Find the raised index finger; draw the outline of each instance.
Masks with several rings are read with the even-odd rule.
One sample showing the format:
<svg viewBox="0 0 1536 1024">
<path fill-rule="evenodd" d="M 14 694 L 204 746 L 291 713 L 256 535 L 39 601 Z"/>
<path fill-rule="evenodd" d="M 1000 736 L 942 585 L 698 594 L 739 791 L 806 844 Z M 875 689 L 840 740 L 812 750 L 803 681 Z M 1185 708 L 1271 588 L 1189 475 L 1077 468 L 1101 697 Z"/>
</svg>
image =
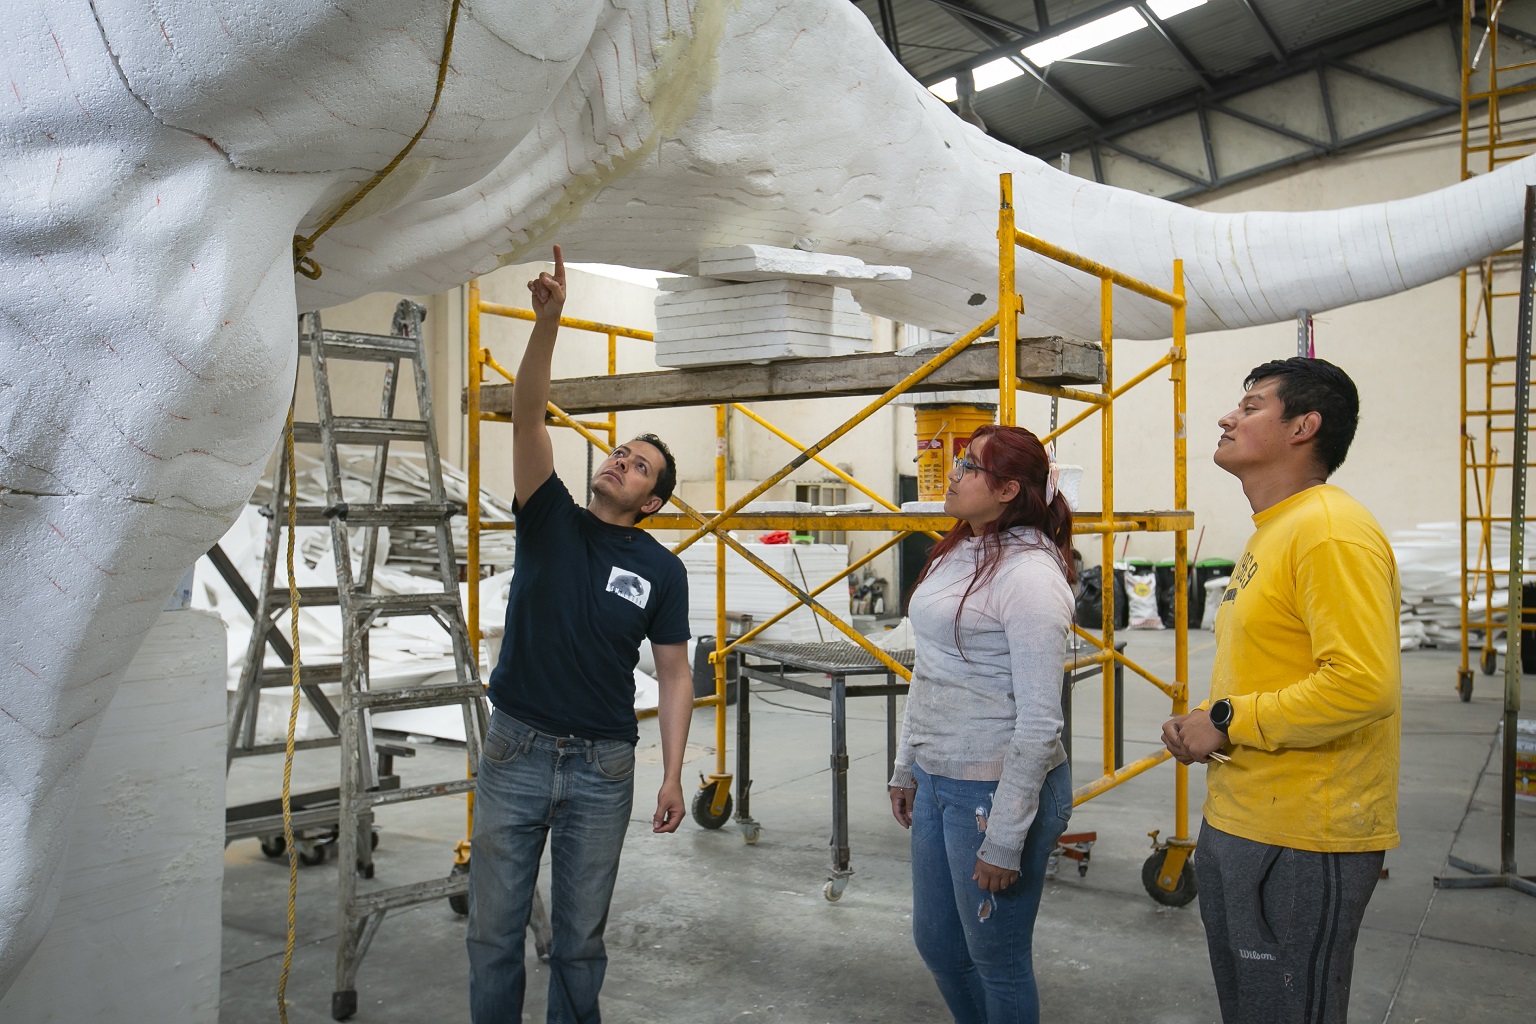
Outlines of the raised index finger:
<svg viewBox="0 0 1536 1024">
<path fill-rule="evenodd" d="M 562 250 L 560 246 L 557 244 L 553 246 L 553 251 L 555 267 L 554 276 L 555 280 L 563 287 L 566 281 Z"/>
</svg>

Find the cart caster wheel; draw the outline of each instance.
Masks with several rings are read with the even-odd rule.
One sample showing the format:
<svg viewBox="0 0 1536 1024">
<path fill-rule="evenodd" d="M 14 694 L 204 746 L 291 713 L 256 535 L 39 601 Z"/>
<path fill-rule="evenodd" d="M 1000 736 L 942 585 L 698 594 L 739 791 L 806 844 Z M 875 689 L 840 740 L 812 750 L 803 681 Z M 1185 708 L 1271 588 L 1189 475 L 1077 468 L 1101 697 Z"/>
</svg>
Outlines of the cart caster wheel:
<svg viewBox="0 0 1536 1024">
<path fill-rule="evenodd" d="M 356 868 L 358 876 L 364 879 L 371 880 L 375 877 L 375 865 L 371 862 L 364 864 L 360 857 L 356 864 Z"/>
<path fill-rule="evenodd" d="M 692 815 L 699 826 L 711 830 L 716 830 L 722 827 L 730 818 L 733 808 L 733 800 L 727 792 L 724 804 L 718 816 L 714 814 L 711 807 L 714 795 L 714 785 L 705 785 L 696 792 L 692 804 Z"/>
<path fill-rule="evenodd" d="M 301 846 L 298 853 L 298 861 L 305 866 L 317 866 L 323 864 L 326 859 L 326 848 L 322 844 L 306 848 Z"/>
<path fill-rule="evenodd" d="M 1473 673 L 1470 670 L 1458 672 L 1457 693 L 1462 703 L 1466 703 L 1470 702 L 1473 690 Z"/>
<path fill-rule="evenodd" d="M 741 829 L 743 842 L 747 845 L 756 845 L 759 840 L 761 832 L 761 826 L 755 822 L 750 823 L 741 823 Z"/>
<path fill-rule="evenodd" d="M 1154 901 L 1167 906 L 1185 906 L 1196 898 L 1198 891 L 1192 863 L 1186 860 L 1184 869 L 1181 873 L 1175 888 L 1171 891 L 1162 888 L 1159 884 L 1159 879 L 1167 853 L 1166 848 L 1154 851 L 1144 864 L 1142 871 L 1142 879 L 1145 890 Z"/>
<path fill-rule="evenodd" d="M 287 845 L 285 837 L 281 835 L 277 835 L 269 837 L 260 838 L 260 851 L 266 856 L 274 859 L 283 857 L 287 850 Z"/>
<path fill-rule="evenodd" d="M 1487 676 L 1491 676 L 1496 675 L 1498 654 L 1494 647 L 1490 646 L 1483 650 L 1479 662 L 1482 673 Z"/>
<path fill-rule="evenodd" d="M 356 990 L 334 991 L 332 997 L 331 1015 L 334 1020 L 340 1021 L 349 1019 L 356 1013 L 358 1000 Z"/>
<path fill-rule="evenodd" d="M 847 879 L 831 879 L 826 882 L 823 888 L 823 896 L 829 902 L 835 902 L 839 901 L 843 893 L 847 883 Z"/>
<path fill-rule="evenodd" d="M 1078 864 L 1077 870 L 1080 877 L 1086 877 L 1089 869 L 1089 864 L 1085 861 L 1083 861 Z"/>
<path fill-rule="evenodd" d="M 467 916 L 469 907 L 468 902 L 468 892 L 448 896 L 448 902 L 453 912 L 459 916 Z M 461 863 L 455 863 L 450 870 L 450 878 L 468 876 L 470 868 L 469 861 Z"/>
</svg>

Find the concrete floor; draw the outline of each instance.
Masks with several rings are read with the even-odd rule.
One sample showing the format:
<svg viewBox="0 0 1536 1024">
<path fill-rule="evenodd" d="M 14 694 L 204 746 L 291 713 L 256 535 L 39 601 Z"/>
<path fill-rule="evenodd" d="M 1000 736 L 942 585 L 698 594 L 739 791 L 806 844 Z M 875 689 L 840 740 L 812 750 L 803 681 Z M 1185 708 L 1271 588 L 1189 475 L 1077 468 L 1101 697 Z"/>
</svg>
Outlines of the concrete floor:
<svg viewBox="0 0 1536 1024">
<path fill-rule="evenodd" d="M 626 1024 L 759 1020 L 800 1024 L 949 1019 L 911 942 L 907 835 L 890 817 L 885 791 L 884 701 L 869 698 L 850 702 L 850 799 L 854 875 L 840 903 L 824 901 L 830 806 L 827 703 L 764 687 L 754 691 L 753 815 L 764 825 L 759 844 L 747 847 L 733 825 L 711 833 L 688 820 L 674 836 L 652 836 L 648 824 L 660 773 L 655 722 L 642 722 L 635 813 L 607 935 L 611 959 L 603 1000 L 605 1018 Z M 1487 864 L 1498 862 L 1498 765 L 1493 736 L 1501 711 L 1501 680 L 1480 676 L 1470 705 L 1454 696 L 1456 656 L 1441 651 L 1406 654 L 1400 847 L 1386 856 L 1390 877 L 1377 887 L 1358 946 L 1351 1020 L 1487 1024 L 1531 1020 L 1536 998 L 1536 901 L 1508 890 L 1436 890 L 1431 882 L 1450 854 Z M 1067 868 L 1048 886 L 1035 941 L 1043 1020 L 1154 1023 L 1218 1021 L 1197 905 L 1168 909 L 1147 898 L 1139 878 L 1152 830 L 1173 828 L 1173 768 L 1164 765 L 1078 808 L 1071 827 L 1099 833 L 1086 878 Z M 462 920 L 441 902 L 388 916 L 360 970 L 358 1021 L 379 1024 L 468 1021 Z M 221 1021 L 225 1024 L 272 1021 L 284 938 L 286 867 L 246 839 L 226 848 Z M 290 1022 L 328 1022 L 335 960 L 335 863 L 299 870 L 297 950 L 288 987 Z M 377 857 L 379 885 L 441 875 L 463 830 L 462 800 L 442 799 L 386 810 Z M 1148 685 L 1129 682 L 1126 704 L 1127 761 L 1155 749 L 1168 702 Z M 1095 684 L 1082 684 L 1075 707 L 1075 774 L 1079 783 L 1097 774 L 1100 714 Z M 230 802 L 275 795 L 281 766 L 240 762 L 230 778 Z M 462 765 L 462 751 L 438 744 L 402 766 L 406 782 L 449 776 Z M 1128 654 L 1155 672 L 1172 674 L 1171 634 L 1131 633 Z M 685 782 L 713 769 L 713 715 L 696 714 Z M 301 753 L 295 789 L 334 780 L 335 751 Z M 1527 871 L 1536 870 L 1536 804 L 1521 803 L 1517 847 Z M 547 971 L 533 959 L 531 941 L 527 1020 L 542 1021 Z M 1191 676 L 1203 694 L 1212 656 L 1210 633 L 1192 636 Z M 1190 771 L 1191 828 L 1198 824 L 1204 769 Z M 1525 707 L 1536 707 L 1536 683 L 1526 682 Z"/>
</svg>

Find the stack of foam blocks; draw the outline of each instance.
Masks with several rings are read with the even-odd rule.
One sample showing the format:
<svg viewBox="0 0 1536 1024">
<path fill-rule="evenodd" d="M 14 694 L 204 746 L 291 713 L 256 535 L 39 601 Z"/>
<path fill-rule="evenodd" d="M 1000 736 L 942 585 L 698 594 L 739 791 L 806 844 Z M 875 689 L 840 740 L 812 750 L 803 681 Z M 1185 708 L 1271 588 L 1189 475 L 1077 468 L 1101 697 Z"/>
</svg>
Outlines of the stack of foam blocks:
<svg viewBox="0 0 1536 1024">
<path fill-rule="evenodd" d="M 872 348 L 872 325 L 849 291 L 832 283 L 838 280 L 892 280 L 911 274 L 903 268 L 871 267 L 853 258 L 751 245 L 709 251 L 700 258 L 700 276 L 661 280 L 656 305 L 655 359 L 661 366 L 682 367 L 748 362 L 759 363 L 785 358 L 848 354 Z"/>
</svg>

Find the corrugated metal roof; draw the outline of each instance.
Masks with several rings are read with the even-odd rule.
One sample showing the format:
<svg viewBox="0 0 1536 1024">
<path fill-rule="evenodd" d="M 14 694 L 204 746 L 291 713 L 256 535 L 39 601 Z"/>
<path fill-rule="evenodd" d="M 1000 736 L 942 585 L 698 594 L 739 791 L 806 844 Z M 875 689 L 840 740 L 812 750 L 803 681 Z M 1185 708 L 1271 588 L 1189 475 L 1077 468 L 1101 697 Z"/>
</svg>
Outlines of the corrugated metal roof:
<svg viewBox="0 0 1536 1024">
<path fill-rule="evenodd" d="M 1424 7 L 1424 3 L 1411 0 L 1350 0 L 1338 3 L 1288 0 L 1250 0 L 1288 49 L 1296 49 L 1324 42 L 1338 36 L 1373 25 L 1384 23 L 1412 9 Z"/>
<path fill-rule="evenodd" d="M 1237 2 L 1215 2 L 1178 16 L 1167 23 L 1169 30 L 1191 53 L 1199 65 L 1213 77 L 1220 78 L 1241 72 L 1271 58 L 1271 50 L 1261 31 Z"/>
<path fill-rule="evenodd" d="M 1209 0 L 1206 4 L 1169 18 L 1162 24 L 1173 43 L 1151 26 L 1044 68 L 1044 75 L 1058 96 L 1028 75 L 977 93 L 976 109 L 994 136 L 1027 151 L 1047 152 L 1058 146 L 1077 149 L 1090 134 L 1106 143 L 1142 126 L 1189 110 L 1212 99 L 1223 103 L 1243 91 L 1302 72 L 1320 44 L 1352 53 L 1374 42 L 1430 25 L 1445 33 L 1459 5 L 1419 0 L 1242 0 Z M 1036 4 L 1015 0 L 965 0 L 946 8 L 936 0 L 890 0 L 902 63 L 920 81 L 933 82 L 983 64 L 1004 44 L 1015 54 L 1038 38 Z M 1127 8 L 1132 0 L 1046 0 L 1047 36 L 1072 25 Z M 882 33 L 878 0 L 853 0 L 879 37 Z M 978 15 L 972 20 L 955 7 L 968 7 Z M 1536 3 L 1524 0 L 1510 7 L 1536 8 Z M 1425 77 L 1388 68 L 1413 81 Z"/>
<path fill-rule="evenodd" d="M 1026 77 L 977 94 L 975 106 L 991 133 L 997 137 L 1022 140 L 1031 139 L 1043 141 L 1084 128 L 1086 123 L 1080 115 L 1034 80 Z"/>
<path fill-rule="evenodd" d="M 1199 81 L 1187 71 L 1174 50 L 1152 31 L 1141 30 L 1048 67 L 1048 79 L 1060 84 L 1105 118 L 1145 109 L 1159 102 L 1199 88 Z"/>
</svg>

